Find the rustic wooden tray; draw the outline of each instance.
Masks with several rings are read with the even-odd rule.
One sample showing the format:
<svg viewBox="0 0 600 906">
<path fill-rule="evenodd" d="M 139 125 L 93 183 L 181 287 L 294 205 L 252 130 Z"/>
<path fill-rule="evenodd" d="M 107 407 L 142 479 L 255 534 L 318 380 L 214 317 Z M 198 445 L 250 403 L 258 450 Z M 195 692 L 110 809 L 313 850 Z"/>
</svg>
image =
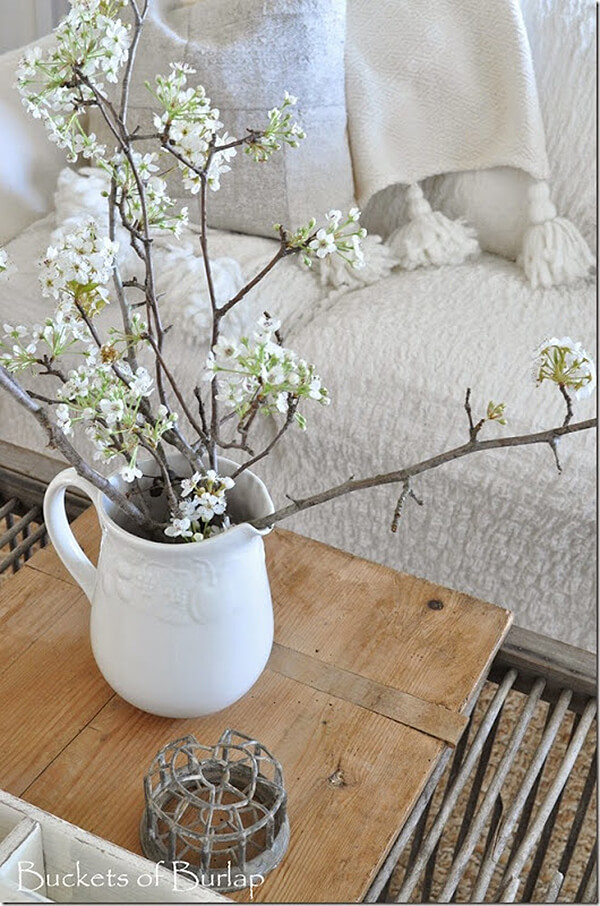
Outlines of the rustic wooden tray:
<svg viewBox="0 0 600 906">
<path fill-rule="evenodd" d="M 468 902 L 481 865 L 488 859 L 511 802 L 520 800 L 506 844 L 494 864 L 493 878 L 483 899 L 497 903 L 503 883 L 504 898 L 524 902 L 558 899 L 563 902 L 596 902 L 596 869 L 593 813 L 596 788 L 594 733 L 595 657 L 590 654 L 513 626 L 496 657 L 483 691 L 462 709 L 463 721 L 472 707 L 469 725 L 455 751 L 443 743 L 454 741 L 461 727 L 446 720 L 437 727 L 440 760 L 410 812 L 401 801 L 393 803 L 405 824 L 382 862 L 382 852 L 369 864 L 360 866 L 365 883 L 355 898 L 434 902 L 454 884 L 457 902 Z M 301 619 L 291 636 L 279 638 L 268 675 L 300 684 L 326 700 L 346 689 L 346 705 L 369 710 L 375 719 L 425 721 L 448 715 L 435 708 L 421 695 L 400 688 L 388 703 L 374 675 L 357 682 L 356 661 L 330 671 L 328 656 L 317 658 L 310 631 L 302 643 Z M 0 500 L 2 518 L 0 533 L 11 532 L 0 565 L 7 572 L 18 570 L 45 539 L 38 498 L 28 485 L 24 504 L 17 498 L 22 485 L 14 454 L 11 468 L 0 474 L 0 485 L 11 498 Z M 528 708 L 532 716 L 496 795 L 486 797 L 511 734 L 519 731 Z M 39 595 L 45 594 L 47 575 L 66 578 L 51 552 L 38 557 Z M 518 879 L 510 881 L 506 871 L 525 839 L 529 848 Z M 555 727 L 546 757 L 540 757 L 541 732 L 554 716 Z M 560 769 L 568 748 L 582 720 L 590 727 L 587 735 L 582 729 L 571 751 L 572 766 Z M 71 745 L 63 738 L 62 767 L 72 771 Z M 365 583 L 352 576 L 354 558 L 350 558 L 350 584 L 357 595 L 364 593 Z M 328 776 L 344 790 L 347 782 L 342 764 Z M 337 628 L 327 624 L 323 632 L 325 650 Z M 321 592 L 317 581 L 306 590 L 306 600 Z M 78 595 L 59 583 L 72 605 Z M 289 572 L 289 550 L 281 560 L 283 573 Z M 294 577 L 310 566 L 311 557 L 299 564 Z M 473 844 L 468 832 L 476 823 L 479 835 Z M 337 872 L 338 882 L 346 881 L 345 864 Z M 81 501 L 75 499 L 72 514 L 81 510 Z M 409 709 L 407 713 L 389 713 L 389 708 Z M 494 705 L 492 700 L 500 689 L 501 703 Z M 547 792 L 559 774 L 551 799 Z M 125 845 L 137 846 L 130 833 Z M 79 601 L 78 620 L 86 612 Z M 369 632 L 366 622 L 357 637 Z M 158 745 L 167 740 L 157 733 Z M 43 742 L 34 731 L 33 741 Z M 111 715 L 110 706 L 100 714 Z M 283 539 L 290 533 L 276 533 Z"/>
</svg>

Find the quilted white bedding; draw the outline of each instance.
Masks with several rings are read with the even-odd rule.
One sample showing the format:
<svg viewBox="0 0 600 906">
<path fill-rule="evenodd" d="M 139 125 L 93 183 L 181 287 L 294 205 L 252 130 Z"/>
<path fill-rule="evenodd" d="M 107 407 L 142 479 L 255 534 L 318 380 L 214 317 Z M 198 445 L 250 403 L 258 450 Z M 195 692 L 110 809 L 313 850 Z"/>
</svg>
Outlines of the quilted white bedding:
<svg viewBox="0 0 600 906">
<path fill-rule="evenodd" d="M 490 430 L 518 432 L 540 429 L 563 420 L 563 400 L 549 388 L 536 389 L 530 374 L 532 348 L 547 335 L 571 335 L 594 349 L 594 292 L 590 282 L 566 289 L 531 290 L 514 264 L 487 254 L 462 266 L 395 273 L 380 283 L 345 294 L 324 291 L 312 274 L 287 261 L 248 301 L 253 316 L 266 309 L 284 320 L 286 340 L 299 354 L 315 362 L 333 398 L 332 407 L 307 409 L 308 433 L 289 433 L 281 448 L 256 469 L 266 478 L 276 503 L 284 503 L 284 494 L 302 495 L 352 475 L 358 477 L 410 463 L 465 441 L 466 419 L 462 406 L 466 386 L 472 387 L 474 407 L 483 408 L 489 398 L 508 403 L 509 426 Z M 595 436 L 590 432 L 561 442 L 562 475 L 558 475 L 549 449 L 527 448 L 474 455 L 422 477 L 414 486 L 425 506 L 407 505 L 396 535 L 388 530 L 396 500 L 393 487 L 346 497 L 288 521 L 284 525 L 350 551 L 514 609 L 518 624 L 586 648 L 593 647 L 595 637 L 594 576 L 595 548 Z M 21 234 L 7 249 L 21 271 L 0 284 L 0 311 L 3 321 L 40 321 L 47 308 L 38 291 L 36 263 L 48 243 L 55 219 L 50 215 Z M 179 306 L 167 308 L 174 325 L 166 352 L 183 384 L 190 387 L 205 356 Z M 246 279 L 272 254 L 272 240 L 217 232 L 212 234 L 212 255 L 234 257 Z M 0 394 L 0 436 L 6 441 L 47 452 L 44 434 L 9 398 Z M 594 399 L 577 404 L 576 417 L 589 417 L 594 409 Z"/>
</svg>

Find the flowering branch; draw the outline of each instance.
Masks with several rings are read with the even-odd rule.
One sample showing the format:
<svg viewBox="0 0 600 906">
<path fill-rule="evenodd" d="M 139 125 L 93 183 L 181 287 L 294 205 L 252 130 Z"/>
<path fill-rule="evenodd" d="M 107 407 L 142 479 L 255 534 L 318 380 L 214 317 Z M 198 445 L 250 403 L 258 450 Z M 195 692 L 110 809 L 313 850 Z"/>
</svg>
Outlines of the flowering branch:
<svg viewBox="0 0 600 906">
<path fill-rule="evenodd" d="M 350 493 L 388 484 L 403 483 L 418 475 L 476 452 L 511 447 L 542 444 L 551 444 L 558 438 L 597 427 L 597 419 L 591 419 L 573 424 L 554 428 L 534 434 L 516 436 L 478 441 L 471 440 L 467 443 L 405 468 L 364 479 L 352 479 L 306 498 L 294 499 L 290 505 L 251 523 L 256 529 L 263 529 L 305 510 Z"/>
<path fill-rule="evenodd" d="M 142 527 L 153 528 L 141 495 L 139 507 L 130 500 L 142 475 L 136 459 L 141 448 L 155 458 L 170 514 L 166 537 L 197 542 L 227 528 L 227 493 L 238 476 L 268 455 L 294 424 L 305 430 L 304 402 L 312 400 L 326 406 L 331 400 L 314 366 L 283 345 L 278 323 L 265 313 L 253 335 L 226 339 L 221 332 L 223 320 L 285 258 L 295 254 L 308 267 L 334 256 L 356 269 L 365 265 L 361 242 L 367 233 L 359 224 L 359 209 L 329 211 L 322 226 L 313 218 L 292 233 L 276 223 L 280 244 L 272 258 L 230 299 L 220 299 L 213 279 L 208 238 L 208 190 L 217 191 L 239 149 L 262 164 L 285 145 L 296 148 L 305 134 L 294 118 L 297 99 L 286 93 L 281 104 L 269 110 L 263 128 L 248 128 L 242 137 L 229 136 L 203 86 L 188 84 L 195 70 L 184 63 L 171 63 L 170 72 L 145 84 L 155 105 L 152 132 L 127 125 L 132 72 L 151 0 L 71 0 L 71 11 L 56 30 L 56 46 L 45 59 L 39 47 L 28 51 L 18 67 L 17 81 L 26 107 L 73 163 L 83 156 L 108 174 L 108 237 L 93 219 L 51 245 L 42 264 L 42 294 L 56 301 L 54 314 L 32 328 L 6 325 L 0 341 L 0 384 L 47 429 L 50 443 Z M 161 318 L 153 252 L 155 237 L 168 231 L 177 238 L 189 219 L 187 206 L 176 212 L 163 177 L 165 158 L 192 196 L 199 194 L 200 213 L 199 237 L 211 314 L 210 349 L 203 377 L 210 382 L 210 400 L 205 404 L 199 385 L 194 388 L 199 418 L 192 412 L 163 353 L 165 329 Z M 391 529 L 396 530 L 404 503 L 409 497 L 422 504 L 410 488 L 411 477 L 478 450 L 535 443 L 549 443 L 560 471 L 557 448 L 560 436 L 594 426 L 592 421 L 572 425 L 572 398 L 589 394 L 595 386 L 595 366 L 580 345 L 567 338 L 546 341 L 537 352 L 535 380 L 556 382 L 568 407 L 563 427 L 539 434 L 481 442 L 480 433 L 489 420 L 505 424 L 505 405 L 489 402 L 484 416 L 476 422 L 471 411 L 471 390 L 467 390 L 464 404 L 469 426 L 469 443 L 406 469 L 357 481 L 353 479 L 297 502 L 254 524 L 267 525 L 334 497 L 380 484 L 401 483 Z M 123 496 L 84 462 L 67 438 L 82 426 L 100 460 L 124 459 L 120 477 L 133 485 L 132 495 Z M 110 301 L 107 283 L 112 280 L 123 329 L 111 328 L 108 341 L 103 343 L 94 318 Z M 27 393 L 15 375 L 25 371 L 57 377 L 56 397 Z M 123 281 L 117 258 L 121 227 L 145 274 Z M 248 439 L 260 416 L 275 417 L 279 425 L 271 442 L 255 454 Z M 115 143 L 111 152 L 83 127 L 82 117 L 91 108 L 97 109 Z M 217 475 L 219 450 L 238 449 L 249 456 L 230 479 Z M 165 444 L 179 450 L 192 473 L 191 479 L 172 474 Z M 188 440 L 169 404 L 167 390 L 173 393 L 195 436 Z M 61 358 L 79 354 L 81 365 L 64 372 Z M 143 154 L 134 149 L 138 140 L 155 141 L 155 149 Z M 137 360 L 145 353 L 153 355 L 153 377 Z M 129 4 L 134 24 L 123 24 L 117 13 Z M 116 98 L 104 89 L 103 80 L 116 85 L 122 80 Z M 8 266 L 7 256 L 0 248 L 0 275 Z M 220 434 L 232 418 L 231 438 Z M 129 288 L 139 293 L 135 303 L 128 299 Z"/>
<path fill-rule="evenodd" d="M 121 508 L 123 512 L 141 526 L 152 531 L 158 527 L 157 523 L 148 519 L 138 507 L 122 494 L 105 478 L 89 467 L 61 430 L 52 422 L 44 408 L 29 396 L 11 376 L 4 367 L 0 365 L 0 386 L 5 390 L 22 406 L 33 415 L 49 436 L 51 446 L 57 449 L 76 469 L 79 474 L 86 479 Z"/>
</svg>

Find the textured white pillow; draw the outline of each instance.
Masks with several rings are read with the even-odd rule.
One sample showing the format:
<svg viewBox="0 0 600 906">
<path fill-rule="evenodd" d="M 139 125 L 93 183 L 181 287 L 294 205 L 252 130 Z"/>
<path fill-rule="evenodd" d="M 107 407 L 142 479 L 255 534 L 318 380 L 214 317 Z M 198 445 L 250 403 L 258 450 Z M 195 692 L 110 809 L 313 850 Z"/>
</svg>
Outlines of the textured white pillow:
<svg viewBox="0 0 600 906">
<path fill-rule="evenodd" d="M 591 248 L 595 248 L 596 223 L 595 8 L 593 0 L 520 0 L 532 52 L 546 135 L 547 150 L 551 168 L 550 191 L 560 215 L 571 220 L 581 232 Z M 520 251 L 524 233 L 529 225 L 527 188 L 534 182 L 525 172 L 507 166 L 485 170 L 446 174 L 424 181 L 423 188 L 433 207 L 453 218 L 463 217 L 475 227 L 482 249 L 516 260 Z M 395 186 L 374 196 L 364 213 L 367 228 L 386 236 L 405 220 L 404 186 Z"/>
<path fill-rule="evenodd" d="M 216 228 L 272 236 L 275 221 L 294 228 L 334 207 L 344 209 L 353 204 L 354 188 L 346 125 L 344 50 L 345 38 L 345 2 L 341 0 L 179 0 L 154 0 L 138 54 L 131 96 L 130 126 L 140 121 L 143 129 L 152 128 L 151 96 L 143 86 L 145 79 L 153 83 L 155 74 L 167 72 L 171 61 L 185 61 L 198 71 L 189 83 L 203 83 L 213 104 L 219 108 L 226 131 L 240 138 L 248 128 L 267 124 L 267 111 L 283 101 L 285 90 L 298 97 L 298 117 L 308 137 L 295 149 L 285 146 L 265 164 L 257 164 L 241 151 L 229 172 L 222 178 L 220 190 L 210 196 L 209 223 Z M 175 178 L 169 185 L 176 198 L 191 199 Z M 92 128 L 105 138 L 98 127 L 98 115 L 95 111 Z"/>
</svg>

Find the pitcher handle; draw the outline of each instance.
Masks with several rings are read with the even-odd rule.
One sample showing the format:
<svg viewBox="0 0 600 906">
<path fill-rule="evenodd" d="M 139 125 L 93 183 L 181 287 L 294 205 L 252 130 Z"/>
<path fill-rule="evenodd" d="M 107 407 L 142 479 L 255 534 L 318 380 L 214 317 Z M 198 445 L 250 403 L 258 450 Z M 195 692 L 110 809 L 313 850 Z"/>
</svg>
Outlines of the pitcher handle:
<svg viewBox="0 0 600 906">
<path fill-rule="evenodd" d="M 64 501 L 66 488 L 76 487 L 85 493 L 97 507 L 99 502 L 100 492 L 90 482 L 78 475 L 74 468 L 68 468 L 56 475 L 50 483 L 46 491 L 43 504 L 44 518 L 49 537 L 59 557 L 66 568 L 80 586 L 91 603 L 96 581 L 96 568 L 82 550 L 72 531 L 67 518 Z"/>
</svg>

